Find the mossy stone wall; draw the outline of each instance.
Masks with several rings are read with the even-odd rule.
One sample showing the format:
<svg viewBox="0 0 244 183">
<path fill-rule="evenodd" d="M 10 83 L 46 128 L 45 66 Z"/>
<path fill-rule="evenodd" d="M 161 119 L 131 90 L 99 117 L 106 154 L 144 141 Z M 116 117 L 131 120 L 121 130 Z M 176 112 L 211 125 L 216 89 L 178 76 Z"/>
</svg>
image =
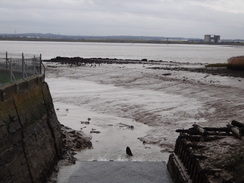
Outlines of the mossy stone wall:
<svg viewBox="0 0 244 183">
<path fill-rule="evenodd" d="M 38 183 L 44 182 L 61 155 L 62 151 L 62 143 L 60 125 L 57 119 L 53 105 L 52 98 L 47 83 L 44 82 L 44 75 L 34 77 L 27 80 L 5 86 L 4 88 L 0 88 L 0 183 L 9 183 L 7 182 L 16 183 Z"/>
</svg>

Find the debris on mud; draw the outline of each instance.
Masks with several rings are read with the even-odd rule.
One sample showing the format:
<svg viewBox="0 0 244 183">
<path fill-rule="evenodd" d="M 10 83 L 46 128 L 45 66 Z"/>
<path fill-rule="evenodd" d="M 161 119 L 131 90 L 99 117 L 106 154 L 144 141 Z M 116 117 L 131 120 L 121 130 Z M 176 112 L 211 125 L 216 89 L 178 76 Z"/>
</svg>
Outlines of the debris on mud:
<svg viewBox="0 0 244 183">
<path fill-rule="evenodd" d="M 86 137 L 81 131 L 77 131 L 63 125 L 61 125 L 62 134 L 63 136 L 64 148 L 64 152 L 63 157 L 65 161 L 66 159 L 66 163 L 75 163 L 75 157 L 74 159 L 75 151 L 79 151 L 86 148 L 92 148 L 92 144 L 89 137 Z"/>
<path fill-rule="evenodd" d="M 192 128 L 186 130 L 184 129 L 175 130 L 181 134 L 176 141 L 175 149 L 173 153 L 169 156 L 168 168 L 171 174 L 172 178 L 175 182 L 179 182 L 179 181 L 187 183 L 191 181 L 198 183 L 204 182 L 209 183 L 217 183 L 222 182 L 229 183 L 240 182 L 240 183 L 244 181 L 244 135 L 243 131 L 244 127 L 244 123 L 241 123 L 233 120 L 232 122 L 225 127 L 219 127 L 221 128 L 213 127 L 202 127 L 198 125 L 194 124 Z"/>
<path fill-rule="evenodd" d="M 83 132 L 74 130 L 68 127 L 61 124 L 61 128 L 63 143 L 64 145 L 63 150 L 63 154 L 61 158 L 61 161 L 60 159 L 57 166 L 56 166 L 54 171 L 51 176 L 47 182 L 48 183 L 57 183 L 57 175 L 60 167 L 62 166 L 66 166 L 70 165 L 75 164 L 76 160 L 76 159 L 74 156 L 76 153 L 77 152 L 83 149 L 90 148 L 92 148 L 92 145 L 91 138 L 86 136 L 85 135 Z"/>
</svg>

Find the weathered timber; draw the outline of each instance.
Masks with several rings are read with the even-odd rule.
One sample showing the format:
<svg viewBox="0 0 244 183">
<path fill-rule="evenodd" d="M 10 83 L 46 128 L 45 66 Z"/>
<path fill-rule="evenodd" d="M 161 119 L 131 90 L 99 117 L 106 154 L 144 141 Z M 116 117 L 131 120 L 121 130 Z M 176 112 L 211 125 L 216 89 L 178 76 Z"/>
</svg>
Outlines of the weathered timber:
<svg viewBox="0 0 244 183">
<path fill-rule="evenodd" d="M 240 135 L 243 136 L 244 136 L 244 128 L 239 128 Z"/>
<path fill-rule="evenodd" d="M 229 133 L 229 131 L 227 127 L 219 128 L 209 128 L 203 127 L 203 128 L 205 132 L 202 134 L 200 134 L 205 136 L 210 135 L 214 135 L 227 136 L 231 135 Z M 176 132 L 179 133 L 184 134 L 195 135 L 199 135 L 200 133 L 199 131 L 193 128 L 188 128 L 190 129 L 177 129 Z"/>
<path fill-rule="evenodd" d="M 207 133 L 204 128 L 203 129 L 200 125 L 194 124 L 193 123 L 193 128 L 201 135 L 205 135 Z"/>
<path fill-rule="evenodd" d="M 222 136 L 212 135 L 207 136 L 195 135 L 181 135 L 177 138 L 186 139 L 187 139 L 194 142 L 195 140 L 195 142 L 206 141 L 210 141 L 217 140 L 223 138 Z"/>
<path fill-rule="evenodd" d="M 232 182 L 243 182 L 244 179 L 242 166 L 243 162 L 241 157 L 238 161 L 238 166 L 233 167 L 234 159 L 230 159 L 230 153 L 234 158 L 239 157 L 239 155 L 235 156 L 232 155 L 233 148 L 236 148 L 236 152 L 243 152 L 243 145 L 242 141 L 237 140 L 239 139 L 244 140 L 244 128 L 242 123 L 235 121 L 231 121 L 233 122 L 225 127 L 218 128 L 212 127 L 202 127 L 199 125 L 194 124 L 193 128 L 185 129 L 179 129 L 175 131 L 180 133 L 180 134 L 176 141 L 174 152 L 170 157 L 168 164 L 169 171 L 175 183 L 195 183 Z M 187 177 L 186 173 L 190 176 L 186 179 L 184 178 Z M 243 177 L 242 180 L 238 177 Z M 232 167 L 230 170 L 230 166 Z"/>
<path fill-rule="evenodd" d="M 177 129 L 176 132 L 179 133 L 186 133 L 192 135 L 199 135 L 199 134 L 195 129 L 191 128 L 187 130 L 183 129 Z"/>
<path fill-rule="evenodd" d="M 244 123 L 239 122 L 235 120 L 234 119 L 231 123 L 231 125 L 241 128 L 244 128 Z"/>
<path fill-rule="evenodd" d="M 233 135 L 234 136 L 237 138 L 241 139 L 241 135 L 238 128 L 229 124 L 227 124 L 227 127 Z"/>
<path fill-rule="evenodd" d="M 192 148 L 193 149 L 201 149 L 205 147 L 206 146 L 193 144 L 188 144 L 187 146 Z"/>
<path fill-rule="evenodd" d="M 204 169 L 203 169 L 199 172 L 204 173 L 210 175 L 212 175 L 218 172 L 219 172 L 223 171 L 220 169 L 216 169 L 206 168 Z"/>
<path fill-rule="evenodd" d="M 209 157 L 199 154 L 193 154 L 192 157 L 195 158 L 200 159 L 198 160 L 203 160 Z"/>
<path fill-rule="evenodd" d="M 218 127 L 220 128 L 214 127 L 203 127 L 204 130 L 209 131 L 213 131 L 217 132 L 215 131 L 222 132 L 228 132 L 228 128 L 226 127 Z"/>
</svg>

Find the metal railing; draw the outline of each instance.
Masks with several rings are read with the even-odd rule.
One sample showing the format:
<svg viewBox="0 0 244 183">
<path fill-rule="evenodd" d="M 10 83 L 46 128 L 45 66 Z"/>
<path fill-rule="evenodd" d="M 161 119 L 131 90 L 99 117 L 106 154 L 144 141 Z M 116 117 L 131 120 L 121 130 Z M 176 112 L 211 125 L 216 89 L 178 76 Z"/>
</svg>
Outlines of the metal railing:
<svg viewBox="0 0 244 183">
<path fill-rule="evenodd" d="M 24 57 L 26 56 L 23 53 L 18 55 L 14 54 L 10 54 L 6 52 L 7 53 L 0 53 L 0 86 L 1 86 L 7 83 L 11 83 L 21 79 L 25 79 L 34 76 L 42 74 L 45 74 L 45 69 L 43 64 L 42 63 L 41 55 L 37 56 L 33 55 Z"/>
</svg>

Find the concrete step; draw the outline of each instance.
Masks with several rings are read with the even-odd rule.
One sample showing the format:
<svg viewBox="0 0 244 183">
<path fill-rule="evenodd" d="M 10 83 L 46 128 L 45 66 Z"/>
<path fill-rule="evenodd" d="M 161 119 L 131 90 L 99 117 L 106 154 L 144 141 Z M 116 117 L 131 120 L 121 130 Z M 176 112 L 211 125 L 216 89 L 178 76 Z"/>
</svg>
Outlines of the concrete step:
<svg viewBox="0 0 244 183">
<path fill-rule="evenodd" d="M 166 163 L 164 162 L 118 162 L 108 161 L 104 162 L 98 161 L 92 161 L 88 162 L 78 162 L 78 167 L 74 173 L 72 173 L 67 182 L 72 183 L 173 183 L 169 174 L 167 170 Z"/>
</svg>

